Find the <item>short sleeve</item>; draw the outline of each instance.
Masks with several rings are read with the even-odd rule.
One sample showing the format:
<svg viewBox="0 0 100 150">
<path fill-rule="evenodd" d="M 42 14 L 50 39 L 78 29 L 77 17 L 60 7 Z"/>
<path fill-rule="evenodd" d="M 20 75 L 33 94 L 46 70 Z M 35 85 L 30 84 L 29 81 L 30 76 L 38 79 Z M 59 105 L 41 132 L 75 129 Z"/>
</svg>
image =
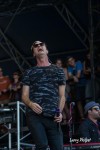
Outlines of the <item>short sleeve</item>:
<svg viewBox="0 0 100 150">
<path fill-rule="evenodd" d="M 77 69 L 78 72 L 80 69 L 80 72 L 83 68 L 83 66 L 81 62 L 82 61 L 78 61 L 76 65 Z"/>
<path fill-rule="evenodd" d="M 25 72 L 23 75 L 21 84 L 22 82 L 22 85 L 26 85 L 30 86 L 30 82 L 29 71 L 28 70 L 26 71 Z"/>
<path fill-rule="evenodd" d="M 61 68 L 59 68 L 58 71 L 58 84 L 61 85 L 65 85 L 66 84 L 66 80 L 64 70 Z"/>
</svg>

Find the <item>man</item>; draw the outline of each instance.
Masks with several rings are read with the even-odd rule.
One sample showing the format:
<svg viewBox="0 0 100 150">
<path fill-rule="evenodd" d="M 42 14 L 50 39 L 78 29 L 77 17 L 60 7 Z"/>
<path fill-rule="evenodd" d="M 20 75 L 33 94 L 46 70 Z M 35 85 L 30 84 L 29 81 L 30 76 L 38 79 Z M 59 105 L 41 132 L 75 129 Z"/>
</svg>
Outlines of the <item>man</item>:
<svg viewBox="0 0 100 150">
<path fill-rule="evenodd" d="M 100 118 L 100 107 L 99 103 L 94 102 L 96 101 L 93 101 L 89 102 L 85 105 L 84 110 L 85 108 L 85 114 L 87 117 L 81 124 L 79 128 L 79 132 L 80 138 L 85 138 L 90 139 L 90 142 L 100 142 L 100 125 L 98 121 Z"/>
<path fill-rule="evenodd" d="M 8 104 L 10 101 L 10 88 L 11 82 L 8 76 L 4 76 L 3 73 L 3 71 L 1 67 L 0 70 L 0 104 Z"/>
<path fill-rule="evenodd" d="M 48 59 L 48 50 L 46 44 L 40 41 L 35 41 L 32 45 L 31 49 L 35 58 L 37 62 L 36 66 L 29 69 L 25 72 L 22 82 L 23 84 L 22 97 L 23 101 L 27 106 L 27 116 L 28 124 L 30 131 L 31 131 L 34 142 L 36 145 L 36 150 L 46 150 L 49 144 L 51 150 L 63 150 L 63 145 L 62 134 L 60 126 L 60 122 L 62 121 L 62 112 L 65 102 L 65 82 L 66 82 L 64 73 L 62 69 L 54 65 L 50 64 L 49 60 Z M 55 112 L 57 108 L 59 108 L 59 112 Z"/>
<path fill-rule="evenodd" d="M 71 90 L 71 93 L 72 101 L 75 101 L 77 105 L 78 110 L 80 115 L 80 119 L 84 119 L 84 117 L 82 103 L 84 104 L 82 100 L 84 100 L 85 90 L 85 81 L 83 77 L 83 66 L 81 62 L 82 61 L 75 61 L 74 57 L 70 56 L 67 58 L 67 62 L 68 68 L 67 67 L 68 71 L 68 78 Z"/>
<path fill-rule="evenodd" d="M 11 92 L 10 97 L 11 101 L 21 101 L 21 93 L 22 89 L 20 88 L 22 88 L 20 80 L 20 73 L 19 72 L 15 72 L 14 71 L 13 75 L 12 79 L 13 78 L 10 89 L 11 89 Z"/>
<path fill-rule="evenodd" d="M 0 68 L 0 106 L 1 104 L 0 108 L 2 106 L 4 106 L 4 104 L 8 104 L 10 101 L 10 86 L 11 82 L 8 76 L 4 76 L 3 73 L 3 71 L 1 67 Z M 1 121 L 2 123 L 2 117 L 3 117 L 1 113 L 0 115 L 0 120 L 1 120 L 0 124 L 1 122 L 0 127 L 0 133 L 1 135 L 7 132 L 9 130 L 3 125 L 2 125 Z"/>
<path fill-rule="evenodd" d="M 68 96 L 70 95 L 68 95 L 70 92 L 70 88 L 68 83 L 67 85 L 68 81 L 67 83 L 68 80 L 68 77 L 67 68 L 65 67 L 64 66 L 61 58 L 57 58 L 55 62 L 55 65 L 61 68 L 63 68 L 65 74 L 66 80 L 66 85 L 65 94 L 66 100 L 64 108 L 62 113 L 63 117 L 62 125 L 66 125 L 69 119 L 69 114 L 68 101 Z"/>
</svg>

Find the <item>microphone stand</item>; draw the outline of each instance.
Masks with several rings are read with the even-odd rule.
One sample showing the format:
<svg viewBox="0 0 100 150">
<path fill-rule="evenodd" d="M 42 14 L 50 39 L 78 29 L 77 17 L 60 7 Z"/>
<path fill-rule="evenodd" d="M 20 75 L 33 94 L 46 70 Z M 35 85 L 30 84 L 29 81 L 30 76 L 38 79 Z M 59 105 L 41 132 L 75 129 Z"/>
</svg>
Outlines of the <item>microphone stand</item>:
<svg viewBox="0 0 100 150">
<path fill-rule="evenodd" d="M 70 104 L 70 112 L 69 113 L 70 117 L 68 122 L 69 130 L 69 134 L 70 146 L 70 150 L 72 150 L 72 111 L 73 107 L 75 104 L 76 103 L 72 102 Z"/>
</svg>

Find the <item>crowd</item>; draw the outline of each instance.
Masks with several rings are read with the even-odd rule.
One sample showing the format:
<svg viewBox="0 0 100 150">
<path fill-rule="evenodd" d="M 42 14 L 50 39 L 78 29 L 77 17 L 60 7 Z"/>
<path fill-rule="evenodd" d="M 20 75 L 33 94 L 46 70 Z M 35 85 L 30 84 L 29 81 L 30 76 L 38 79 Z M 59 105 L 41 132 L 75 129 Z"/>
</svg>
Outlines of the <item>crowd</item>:
<svg viewBox="0 0 100 150">
<path fill-rule="evenodd" d="M 62 67 L 64 71 L 66 78 L 66 99 L 65 106 L 63 110 L 63 119 L 62 123 L 64 124 L 68 124 L 70 120 L 71 119 L 72 119 L 71 122 L 72 123 L 74 124 L 76 120 L 79 121 L 77 129 L 76 130 L 71 137 L 70 133 L 69 136 L 70 140 L 72 137 L 72 141 L 78 140 L 78 144 L 79 142 L 83 142 L 84 144 L 84 140 L 87 139 L 87 142 L 100 142 L 100 55 L 97 55 L 97 56 L 94 61 L 94 68 L 91 67 L 91 58 L 90 53 L 87 53 L 86 57 L 82 63 L 80 60 L 74 60 L 76 59 L 72 56 L 67 57 L 65 64 L 65 66 L 61 58 L 56 59 L 55 63 L 58 67 Z M 69 128 L 69 133 L 72 132 L 73 132 L 70 126 Z M 74 107 L 70 104 L 75 104 L 75 106 Z M 93 70 L 91 69 L 94 69 L 94 75 L 93 72 L 92 73 Z M 67 125 L 69 126 L 73 125 L 71 124 Z M 70 114 L 70 110 L 71 112 L 71 117 Z M 93 81 L 94 79 L 94 83 Z"/>
<path fill-rule="evenodd" d="M 95 96 L 95 101 L 99 103 L 100 103 L 100 56 L 97 57 L 95 63 L 95 74 L 92 74 L 91 61 L 90 57 L 90 53 L 87 53 L 86 57 L 83 62 L 80 60 L 74 60 L 76 59 L 72 56 L 68 56 L 65 62 L 61 59 L 60 58 L 56 59 L 55 63 L 58 67 L 62 67 L 64 71 L 66 78 L 66 104 L 64 110 L 65 113 L 66 111 L 66 115 L 63 115 L 67 117 L 66 119 L 68 119 L 68 107 L 69 103 L 74 102 L 75 102 L 80 119 L 81 120 L 85 119 L 84 118 L 84 105 L 88 102 L 92 101 L 94 98 Z M 95 84 L 93 86 L 93 80 L 92 76 L 94 76 L 94 82 Z M 96 93 L 95 94 L 95 95 L 92 94 Z"/>
<path fill-rule="evenodd" d="M 32 116 L 35 122 L 40 119 L 43 124 L 47 123 L 46 126 L 47 130 L 48 130 L 47 126 L 48 122 L 54 127 L 52 120 L 49 121 L 48 116 L 51 120 L 54 115 L 55 114 L 51 114 L 51 109 L 57 105 L 58 101 L 58 93 L 63 100 L 64 96 L 63 90 L 65 85 L 65 104 L 60 103 L 59 110 L 60 108 L 60 117 L 55 115 L 55 122 L 61 122 L 62 125 L 67 124 L 70 118 L 70 104 L 74 101 L 76 109 L 73 109 L 74 113 L 75 120 L 73 121 L 79 120 L 83 121 L 79 129 L 80 136 L 89 138 L 94 137 L 95 138 L 90 141 L 99 141 L 100 135 L 99 128 L 97 124 L 97 120 L 100 119 L 100 109 L 99 105 L 100 101 L 100 56 L 97 57 L 95 65 L 95 75 L 94 73 L 95 84 L 93 88 L 92 75 L 91 60 L 90 53 L 87 54 L 83 63 L 81 60 L 77 60 L 72 56 L 68 56 L 63 65 L 63 60 L 59 58 L 55 60 L 55 64 L 51 64 L 48 59 L 48 51 L 46 48 L 46 44 L 39 41 L 36 41 L 32 46 L 33 55 L 37 60 L 37 66 L 25 72 L 23 79 L 21 81 L 21 76 L 19 72 L 14 72 L 11 79 L 7 76 L 3 76 L 3 68 L 0 68 L 0 102 L 1 106 L 13 101 L 21 101 L 21 95 L 25 104 L 29 107 L 28 112 L 28 118 L 31 123 Z M 90 130 L 95 129 L 98 134 L 95 135 L 99 137 L 95 137 L 94 134 L 89 135 Z M 35 132 L 38 128 L 34 127 L 34 125 L 30 123 L 30 128 L 33 133 L 33 128 L 36 129 L 33 134 L 34 137 Z M 60 136 L 58 130 L 54 133 L 59 136 L 59 138 L 55 137 L 60 141 Z M 45 142 L 41 139 L 39 139 L 44 144 L 48 144 L 45 137 Z M 51 103 L 52 98 L 56 98 L 56 102 Z M 34 103 L 29 100 L 33 98 L 35 100 L 36 98 L 36 102 Z M 94 127 L 90 129 L 88 125 L 93 126 L 94 124 Z M 44 50 L 44 54 L 41 55 L 39 54 L 40 50 L 42 54 Z M 39 146 L 37 141 L 35 140 L 36 144 Z M 36 104 L 37 100 L 40 105 Z M 40 135 L 37 130 L 36 134 Z M 43 119 L 47 116 L 47 120 Z M 87 114 L 87 121 L 85 119 Z M 32 72 L 34 75 L 32 78 Z M 41 99 L 41 98 L 43 98 L 43 103 Z M 49 103 L 46 103 L 48 99 Z M 33 110 L 34 114 L 31 114 Z M 88 130 L 84 132 L 86 128 Z M 52 141 L 51 139 L 51 147 L 52 145 Z M 95 100 L 94 97 L 94 92 L 95 94 Z M 46 95 L 44 98 L 43 94 Z M 37 113 L 40 118 L 36 115 Z M 52 140 L 53 137 L 50 135 Z M 44 112 L 42 111 L 44 107 Z M 50 98 L 48 95 L 50 95 L 51 99 Z M 65 75 L 65 80 L 64 78 Z M 32 86 L 31 84 L 32 81 Z M 49 130 L 48 132 L 49 135 Z M 38 140 L 38 136 L 37 139 Z M 57 147 L 57 143 L 56 144 Z"/>
<path fill-rule="evenodd" d="M 16 100 L 21 101 L 21 87 L 22 89 L 21 82 L 20 77 L 21 77 L 19 72 L 14 72 L 12 76 L 12 78 L 10 78 L 10 77 L 3 74 L 3 68 L 0 68 L 0 102 L 1 106 L 3 104 L 7 105 L 6 104 L 10 103 L 8 102 L 18 101 Z"/>
</svg>

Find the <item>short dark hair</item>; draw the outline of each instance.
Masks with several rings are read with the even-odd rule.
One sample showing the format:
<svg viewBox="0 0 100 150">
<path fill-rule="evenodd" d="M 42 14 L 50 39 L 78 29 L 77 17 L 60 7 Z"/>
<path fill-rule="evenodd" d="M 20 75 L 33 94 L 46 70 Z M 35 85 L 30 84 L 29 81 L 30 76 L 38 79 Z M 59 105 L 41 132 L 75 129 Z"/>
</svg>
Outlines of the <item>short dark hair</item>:
<svg viewBox="0 0 100 150">
<path fill-rule="evenodd" d="M 73 56 L 68 56 L 67 59 L 67 63 L 71 57 L 72 59 L 73 57 Z"/>
</svg>

